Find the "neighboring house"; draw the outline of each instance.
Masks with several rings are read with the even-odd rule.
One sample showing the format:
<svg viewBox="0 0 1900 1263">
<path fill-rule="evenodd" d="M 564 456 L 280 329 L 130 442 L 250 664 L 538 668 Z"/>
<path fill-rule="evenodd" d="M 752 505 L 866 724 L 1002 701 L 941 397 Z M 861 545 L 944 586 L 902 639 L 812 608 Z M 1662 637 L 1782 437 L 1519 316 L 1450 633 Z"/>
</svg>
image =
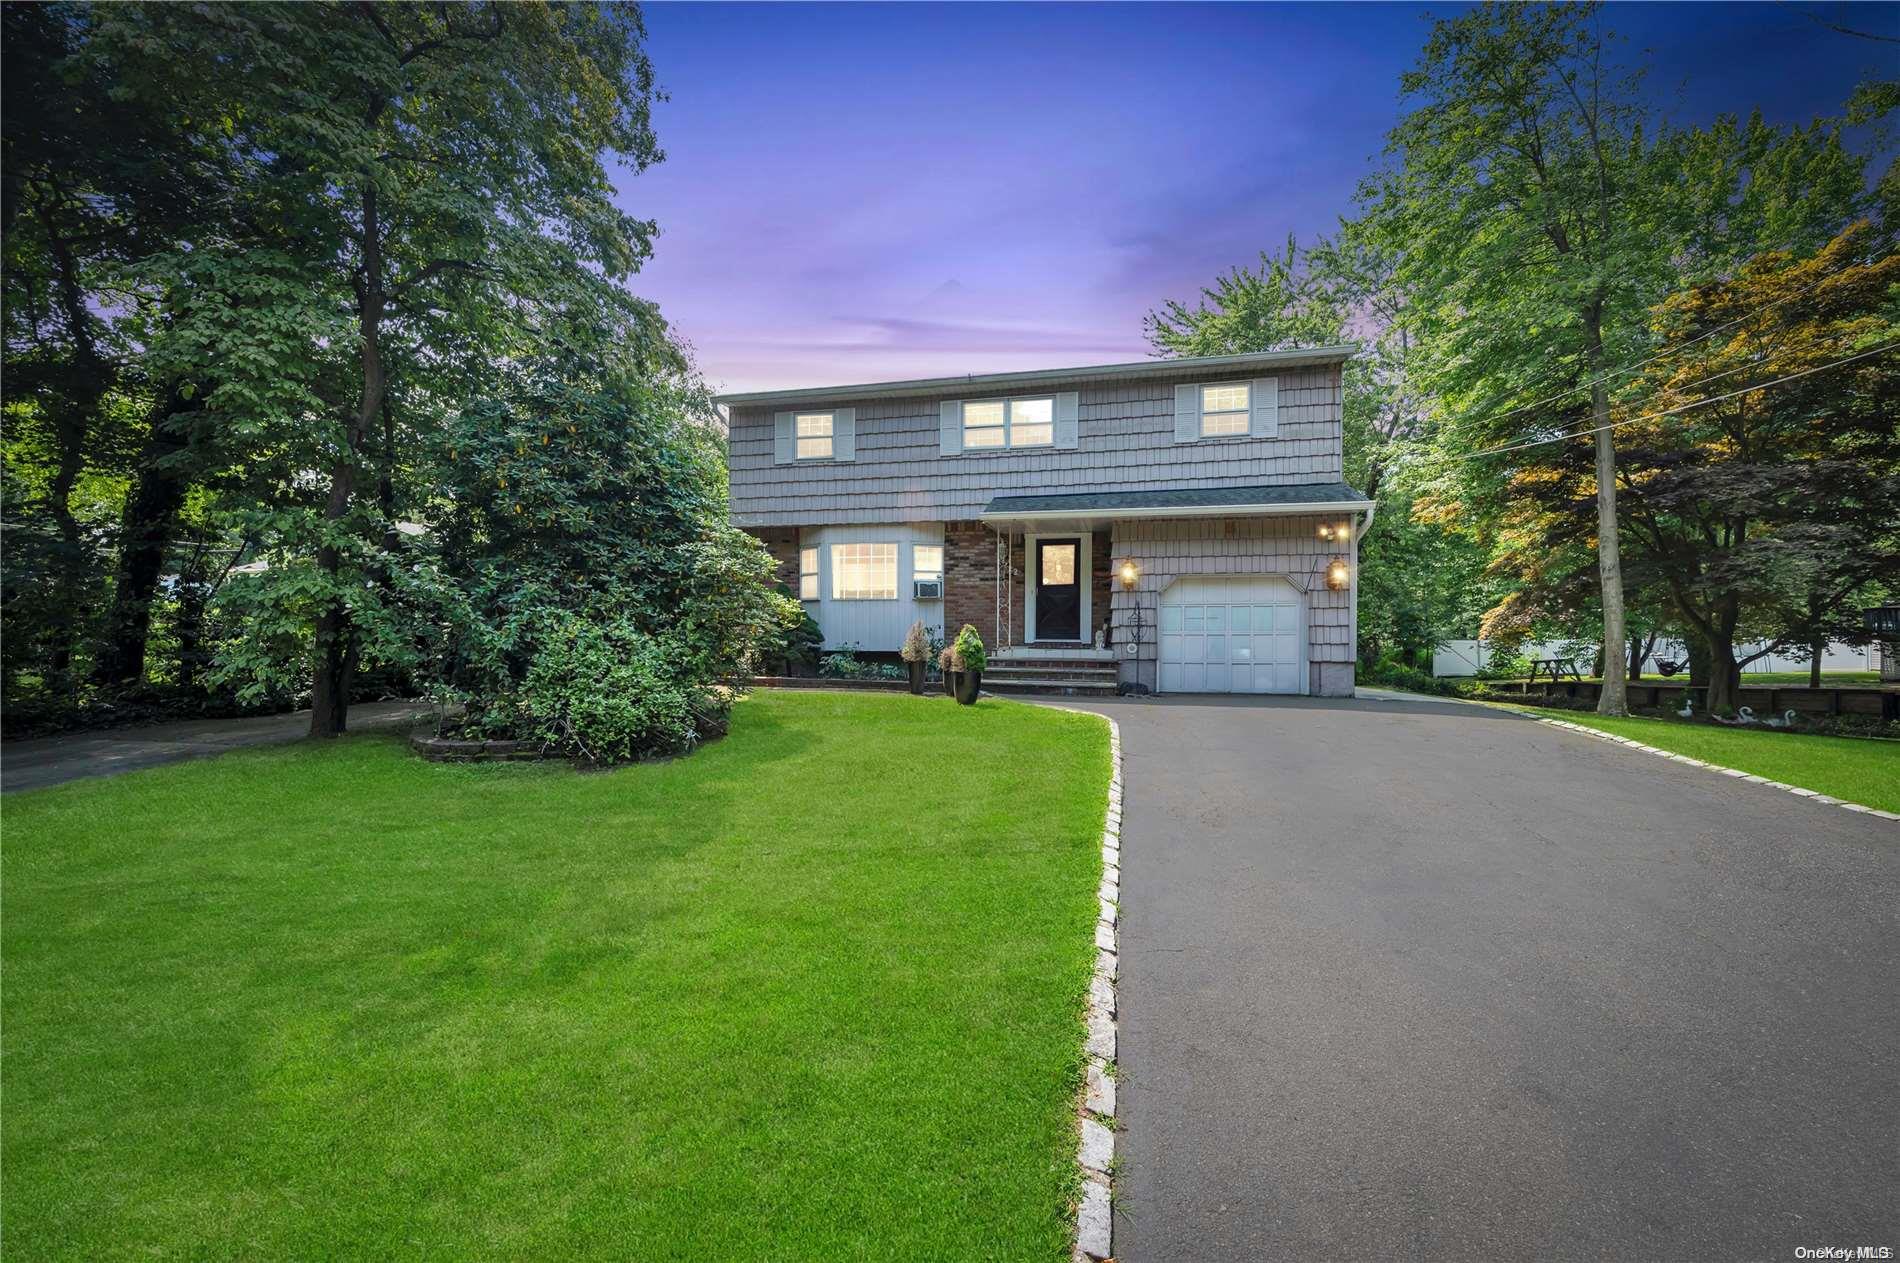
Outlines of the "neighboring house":
<svg viewBox="0 0 1900 1263">
<path fill-rule="evenodd" d="M 1354 347 L 1316 349 L 725 395 L 730 413 L 731 520 L 762 539 L 824 633 L 825 646 L 891 652 L 915 618 L 939 629 L 975 624 L 999 664 L 1086 663 L 1112 681 L 1170 692 L 1353 693 L 1358 538 L 1371 519 L 1373 504 L 1343 482 L 1341 367 Z"/>
</svg>

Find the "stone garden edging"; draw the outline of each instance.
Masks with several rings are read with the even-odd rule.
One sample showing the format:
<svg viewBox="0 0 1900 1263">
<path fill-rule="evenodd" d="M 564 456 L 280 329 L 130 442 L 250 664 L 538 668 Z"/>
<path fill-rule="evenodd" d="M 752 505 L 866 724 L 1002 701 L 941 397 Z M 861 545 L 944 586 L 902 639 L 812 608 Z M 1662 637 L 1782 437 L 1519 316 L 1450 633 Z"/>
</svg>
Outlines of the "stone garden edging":
<svg viewBox="0 0 1900 1263">
<path fill-rule="evenodd" d="M 1659 748 L 1625 737 L 1583 725 L 1520 711 L 1540 723 L 1660 756 L 1685 765 L 1703 768 L 1751 783 L 1785 791 L 1823 805 L 1834 805 L 1856 813 L 1869 815 L 1890 821 L 1900 821 L 1900 813 L 1894 813 L 1847 801 L 1814 791 Z"/>
<path fill-rule="evenodd" d="M 1076 1208 L 1075 1263 L 1092 1263 L 1112 1256 L 1112 1176 L 1115 1144 L 1117 1037 L 1116 981 L 1118 976 L 1120 842 L 1123 802 L 1123 767 L 1119 723 L 1097 712 L 1039 702 L 1032 703 L 1106 720 L 1110 733 L 1111 776 L 1102 842 L 1103 876 L 1098 891 L 1098 917 L 1095 928 L 1096 965 L 1091 977 L 1085 1023 L 1086 1087 L 1079 1109 L 1078 1161 L 1083 1176 L 1082 1193 Z"/>
</svg>

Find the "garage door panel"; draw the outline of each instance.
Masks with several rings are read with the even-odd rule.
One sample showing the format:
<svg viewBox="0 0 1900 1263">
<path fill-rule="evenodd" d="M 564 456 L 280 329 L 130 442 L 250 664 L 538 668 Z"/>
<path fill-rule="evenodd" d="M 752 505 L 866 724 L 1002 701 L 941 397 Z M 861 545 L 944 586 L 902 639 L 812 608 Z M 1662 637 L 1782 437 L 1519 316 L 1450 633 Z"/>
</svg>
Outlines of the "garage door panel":
<svg viewBox="0 0 1900 1263">
<path fill-rule="evenodd" d="M 1159 687 L 1164 691 L 1201 692 L 1301 693 L 1307 673 L 1301 634 L 1303 616 L 1298 594 L 1284 580 L 1255 578 L 1231 580 L 1196 578 L 1177 582 L 1161 595 Z"/>
</svg>

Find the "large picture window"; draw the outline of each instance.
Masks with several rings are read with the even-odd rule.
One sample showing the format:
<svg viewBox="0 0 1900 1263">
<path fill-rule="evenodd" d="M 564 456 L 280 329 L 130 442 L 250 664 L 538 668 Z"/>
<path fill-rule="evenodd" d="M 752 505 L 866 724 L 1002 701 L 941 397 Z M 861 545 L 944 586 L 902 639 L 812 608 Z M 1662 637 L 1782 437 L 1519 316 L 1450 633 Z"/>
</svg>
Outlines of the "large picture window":
<svg viewBox="0 0 1900 1263">
<path fill-rule="evenodd" d="M 1203 386 L 1201 390 L 1201 434 L 1203 438 L 1249 434 L 1250 386 L 1245 383 Z"/>
<path fill-rule="evenodd" d="M 819 552 L 817 547 L 800 548 L 799 599 L 803 601 L 815 601 L 820 599 Z"/>
<path fill-rule="evenodd" d="M 1044 446 L 1053 445 L 1054 401 L 1052 397 L 1028 398 L 967 402 L 963 406 L 963 444 L 965 450 L 976 450 Z"/>
<path fill-rule="evenodd" d="M 898 546 L 894 543 L 854 543 L 831 545 L 832 599 L 837 600 L 866 600 L 897 599 L 897 562 Z"/>
<path fill-rule="evenodd" d="M 829 412 L 819 413 L 799 413 L 795 417 L 796 455 L 797 460 L 830 459 L 834 456 L 834 414 Z"/>
</svg>

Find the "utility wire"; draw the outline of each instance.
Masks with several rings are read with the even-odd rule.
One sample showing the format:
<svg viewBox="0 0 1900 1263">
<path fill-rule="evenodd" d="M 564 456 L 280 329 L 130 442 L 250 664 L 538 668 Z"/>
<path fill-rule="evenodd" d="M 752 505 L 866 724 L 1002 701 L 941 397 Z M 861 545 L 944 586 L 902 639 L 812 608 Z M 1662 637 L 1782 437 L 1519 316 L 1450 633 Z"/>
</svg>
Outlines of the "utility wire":
<svg viewBox="0 0 1900 1263">
<path fill-rule="evenodd" d="M 1656 361 L 1678 353 L 1723 331 L 1761 315 L 1781 304 L 1806 295 L 1834 278 L 1830 276 L 1820 278 L 1811 284 L 1767 303 L 1762 306 L 1708 330 L 1694 338 L 1659 352 L 1633 364 L 1606 371 L 1598 376 L 1535 401 L 1483 418 L 1483 424 L 1500 421 L 1567 397 L 1597 384 L 1630 374 Z"/>
<path fill-rule="evenodd" d="M 1560 442 L 1618 428 L 1641 421 L 1658 419 L 1714 404 L 1878 355 L 1900 348 L 1899 340 L 1848 357 L 1769 381 L 1754 384 L 1714 397 L 1651 413 L 1647 413 L 1602 425 L 1472 452 L 1427 459 L 1426 464 L 1451 464 Z M 1717 374 L 1705 381 L 1727 374 Z"/>
</svg>

